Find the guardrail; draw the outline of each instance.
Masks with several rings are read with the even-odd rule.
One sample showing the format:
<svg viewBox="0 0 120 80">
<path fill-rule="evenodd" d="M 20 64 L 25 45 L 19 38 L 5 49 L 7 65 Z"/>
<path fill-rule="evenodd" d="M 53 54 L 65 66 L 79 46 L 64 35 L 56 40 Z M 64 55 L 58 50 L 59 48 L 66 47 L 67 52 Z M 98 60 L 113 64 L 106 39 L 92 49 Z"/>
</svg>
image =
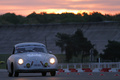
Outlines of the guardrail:
<svg viewBox="0 0 120 80">
<path fill-rule="evenodd" d="M 65 69 L 76 68 L 74 69 L 81 68 L 88 68 L 92 69 L 99 68 L 119 68 L 120 70 L 120 62 L 105 62 L 101 63 L 59 63 L 58 66 L 59 69 Z"/>
</svg>

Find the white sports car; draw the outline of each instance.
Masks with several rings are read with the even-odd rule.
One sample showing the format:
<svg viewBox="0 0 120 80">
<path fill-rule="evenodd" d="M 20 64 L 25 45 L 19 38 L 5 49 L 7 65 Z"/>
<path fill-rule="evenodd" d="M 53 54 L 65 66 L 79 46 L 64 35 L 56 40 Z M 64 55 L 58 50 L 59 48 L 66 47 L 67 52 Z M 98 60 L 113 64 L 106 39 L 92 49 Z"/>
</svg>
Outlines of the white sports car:
<svg viewBox="0 0 120 80">
<path fill-rule="evenodd" d="M 55 76 L 57 70 L 57 66 L 58 62 L 56 57 L 53 55 L 48 53 L 44 44 L 33 42 L 28 42 L 26 43 L 20 43 L 15 45 L 13 50 L 13 54 L 8 58 L 7 63 L 7 69 L 9 73 L 8 76 L 11 77 L 13 76 L 18 77 L 19 75 L 19 73 L 42 73 L 42 76 L 46 76 L 46 73 L 49 72 L 50 72 L 51 76 Z"/>
</svg>

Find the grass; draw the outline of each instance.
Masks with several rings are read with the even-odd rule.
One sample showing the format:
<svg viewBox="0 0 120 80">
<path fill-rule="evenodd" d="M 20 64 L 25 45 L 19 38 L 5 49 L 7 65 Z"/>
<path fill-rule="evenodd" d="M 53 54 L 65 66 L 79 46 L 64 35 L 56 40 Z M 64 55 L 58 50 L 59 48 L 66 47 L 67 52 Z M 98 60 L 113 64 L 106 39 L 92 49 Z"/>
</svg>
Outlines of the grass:
<svg viewBox="0 0 120 80">
<path fill-rule="evenodd" d="M 65 61 L 67 60 L 64 58 L 66 58 L 65 54 L 54 54 L 57 58 L 59 63 L 69 63 Z M 71 63 L 82 63 L 81 60 L 81 55 L 76 56 L 78 57 L 73 56 L 72 59 L 68 62 Z M 89 57 L 85 57 L 83 60 L 84 63 L 90 62 L 90 57 L 88 56 Z M 96 60 L 97 60 L 97 57 L 93 58 Z"/>
<path fill-rule="evenodd" d="M 12 54 L 0 54 L 0 61 L 4 61 L 5 63 L 4 64 L 0 64 L 0 69 L 5 69 L 6 68 L 6 64 L 8 57 Z"/>
<path fill-rule="evenodd" d="M 0 64 L 0 69 L 6 69 L 6 64 Z"/>
<path fill-rule="evenodd" d="M 54 54 L 57 58 L 58 59 L 58 63 L 65 63 L 65 54 Z"/>
</svg>

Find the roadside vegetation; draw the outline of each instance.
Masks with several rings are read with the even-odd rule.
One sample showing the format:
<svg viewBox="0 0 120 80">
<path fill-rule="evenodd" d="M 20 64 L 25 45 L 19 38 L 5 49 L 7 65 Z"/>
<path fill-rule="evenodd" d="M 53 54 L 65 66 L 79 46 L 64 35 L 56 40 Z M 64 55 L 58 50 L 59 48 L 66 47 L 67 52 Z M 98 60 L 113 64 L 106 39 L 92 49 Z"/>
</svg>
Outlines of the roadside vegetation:
<svg viewBox="0 0 120 80">
<path fill-rule="evenodd" d="M 0 54 L 0 69 L 5 69 L 6 67 L 6 63 L 8 58 L 11 54 Z"/>
<path fill-rule="evenodd" d="M 98 62 L 98 58 L 101 58 L 101 61 L 104 62 L 119 62 L 120 60 L 120 42 L 118 41 L 112 41 L 108 40 L 108 44 L 106 45 L 105 46 L 105 50 L 104 48 L 103 53 L 98 53 L 98 51 L 94 48 L 94 44 L 90 44 L 92 43 L 86 39 L 88 38 L 85 38 L 82 32 L 82 30 L 78 29 L 75 33 L 71 35 L 69 34 L 61 33 L 57 33 L 56 36 L 58 39 L 56 42 L 56 46 L 59 46 L 61 48 L 61 52 L 65 52 L 65 57 L 66 55 L 65 60 L 67 62 L 75 62 L 77 61 L 82 63 L 87 62 Z"/>
<path fill-rule="evenodd" d="M 78 29 L 74 34 L 70 35 L 71 34 L 61 33 L 57 33 L 56 37 L 59 39 L 56 41 L 56 46 L 59 46 L 61 48 L 61 52 L 63 52 L 64 50 L 66 57 L 66 62 L 70 62 L 70 61 L 73 57 L 77 57 L 76 58 L 80 55 L 82 56 L 78 58 L 81 58 L 79 59 L 78 59 L 80 63 L 81 61 L 83 63 L 84 62 L 84 58 L 86 58 L 90 56 L 90 54 L 93 58 L 94 57 L 98 55 L 98 53 L 96 49 L 94 49 L 94 44 L 90 44 L 92 43 L 85 37 L 84 36 L 82 30 Z M 92 62 L 93 61 L 92 57 L 90 61 Z M 74 59 L 75 61 L 75 58 Z"/>
<path fill-rule="evenodd" d="M 39 24 L 54 23 L 71 23 L 72 21 L 72 23 L 76 22 L 74 23 L 81 22 L 102 22 L 106 21 L 104 22 L 111 21 L 120 21 L 120 14 L 112 15 L 106 14 L 104 15 L 99 12 L 93 12 L 89 14 L 84 12 L 85 13 L 80 13 L 76 14 L 72 13 L 69 13 L 65 12 L 67 13 L 57 14 L 53 14 L 55 13 L 47 14 L 46 12 L 36 13 L 34 12 L 26 16 L 18 15 L 17 15 L 13 13 L 8 13 L 1 15 L 0 16 L 0 24 Z"/>
<path fill-rule="evenodd" d="M 106 61 L 115 62 L 119 62 L 120 60 L 120 42 L 116 41 L 112 41 L 108 40 L 108 44 L 104 46 L 107 47 L 103 50 L 104 52 L 104 54 L 100 54 L 101 58 Z"/>
</svg>

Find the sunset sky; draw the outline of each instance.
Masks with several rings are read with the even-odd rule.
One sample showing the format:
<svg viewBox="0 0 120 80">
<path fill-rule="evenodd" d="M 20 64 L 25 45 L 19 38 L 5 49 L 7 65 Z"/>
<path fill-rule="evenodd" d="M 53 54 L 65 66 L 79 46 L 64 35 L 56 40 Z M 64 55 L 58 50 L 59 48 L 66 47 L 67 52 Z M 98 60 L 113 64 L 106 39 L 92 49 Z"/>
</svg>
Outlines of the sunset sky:
<svg viewBox="0 0 120 80">
<path fill-rule="evenodd" d="M 108 14 L 112 15 L 120 13 L 120 0 L 0 0 L 0 15 L 3 14 L 10 12 L 10 13 L 14 13 L 18 15 L 22 15 L 25 16 L 33 12 L 39 13 L 41 12 L 54 13 L 71 12 L 77 13 L 88 12 L 88 13 L 91 12 L 101 12 L 103 14 Z"/>
</svg>

